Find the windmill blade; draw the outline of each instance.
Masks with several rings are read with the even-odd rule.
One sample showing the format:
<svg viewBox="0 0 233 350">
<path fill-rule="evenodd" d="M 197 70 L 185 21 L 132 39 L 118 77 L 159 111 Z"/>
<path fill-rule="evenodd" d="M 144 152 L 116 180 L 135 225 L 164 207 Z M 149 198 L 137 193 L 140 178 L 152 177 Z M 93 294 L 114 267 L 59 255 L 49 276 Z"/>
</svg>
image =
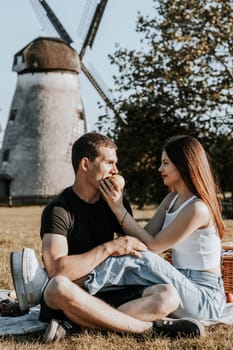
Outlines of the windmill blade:
<svg viewBox="0 0 233 350">
<path fill-rule="evenodd" d="M 42 30 L 44 30 L 52 37 L 60 37 L 60 36 L 57 32 L 54 27 L 51 23 L 46 14 L 46 13 L 45 9 L 41 6 L 40 5 L 37 0 L 30 0 L 36 14 L 40 23 L 43 25 Z"/>
<path fill-rule="evenodd" d="M 99 0 L 88 0 L 90 1 L 86 1 L 85 7 L 81 17 L 79 25 L 76 34 L 78 38 L 77 40 L 78 42 L 78 46 L 79 52 L 81 51 L 82 47 L 87 36 L 89 30 L 90 24 L 91 23 L 95 13 Z"/>
<path fill-rule="evenodd" d="M 126 119 L 126 118 L 122 113 L 120 114 L 116 109 L 114 105 L 111 100 L 110 96 L 108 94 L 108 90 L 104 82 L 100 76 L 97 72 L 94 66 L 90 63 L 88 65 L 88 71 L 87 69 L 83 63 L 84 62 L 81 62 L 81 66 L 82 70 L 88 78 L 92 83 L 92 84 L 98 92 L 99 94 L 105 102 L 108 108 L 109 107 L 115 114 L 115 116 L 126 124 L 127 124 Z"/>
<path fill-rule="evenodd" d="M 97 6 L 96 0 L 92 0 L 91 2 L 86 3 L 86 6 L 83 13 L 80 24 L 80 33 L 81 31 L 84 38 L 83 42 L 79 55 L 81 59 L 83 58 L 85 51 L 87 47 L 92 47 L 96 34 L 102 18 L 108 0 L 100 0 Z"/>
<path fill-rule="evenodd" d="M 81 63 L 81 68 L 83 72 L 95 88 L 99 94 L 105 102 L 108 107 L 114 112 L 116 116 L 120 118 L 121 120 L 125 122 L 123 118 L 119 115 L 119 113 L 115 108 L 113 104 L 110 99 L 104 91 L 98 82 L 96 78 L 94 78 L 93 74 L 87 69 L 83 63 L 82 61 Z"/>
<path fill-rule="evenodd" d="M 93 79 L 94 77 L 94 79 L 103 90 L 107 98 L 111 99 L 111 94 L 109 90 L 101 76 L 94 66 L 91 62 L 88 62 L 87 66 L 85 63 L 85 66 L 88 70 L 89 74 L 90 72 Z"/>
<path fill-rule="evenodd" d="M 38 11 L 38 5 L 42 6 L 44 10 L 46 15 L 50 22 L 54 27 L 56 31 L 59 35 L 61 39 L 63 39 L 69 46 L 73 41 L 72 39 L 65 29 L 55 14 L 49 6 L 45 0 L 31 0 L 31 1 L 36 12 Z M 88 31 L 88 34 L 84 42 L 87 45 L 92 45 L 98 28 L 98 26 L 102 17 L 105 6 L 106 6 L 107 0 L 101 0 L 94 13 L 94 16 Z M 124 119 L 120 117 L 119 113 L 116 110 L 113 104 L 107 95 L 96 80 L 85 66 L 81 60 L 81 68 L 83 72 L 97 91 L 101 97 L 102 97 L 106 104 L 116 115 L 118 117 L 124 121 Z M 84 46 L 83 44 L 83 51 L 86 46 Z"/>
<path fill-rule="evenodd" d="M 60 21 L 52 10 L 49 6 L 45 0 L 31 0 L 31 2 L 33 6 L 36 11 L 36 13 L 41 13 L 38 6 L 40 4 L 43 8 L 47 17 L 54 27 L 57 33 L 59 34 L 60 38 L 64 40 L 67 44 L 71 44 L 73 41 L 72 39 L 63 26 Z"/>
</svg>

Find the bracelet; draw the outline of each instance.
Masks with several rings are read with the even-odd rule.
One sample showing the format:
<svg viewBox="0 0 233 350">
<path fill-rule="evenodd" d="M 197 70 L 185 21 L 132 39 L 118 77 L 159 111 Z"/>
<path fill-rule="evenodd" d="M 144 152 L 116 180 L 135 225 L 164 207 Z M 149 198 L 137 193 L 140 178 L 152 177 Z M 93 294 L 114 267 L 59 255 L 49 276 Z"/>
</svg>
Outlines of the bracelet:
<svg viewBox="0 0 233 350">
<path fill-rule="evenodd" d="M 128 213 L 128 211 L 126 210 L 120 222 L 120 226 L 122 227 L 125 219 Z"/>
</svg>

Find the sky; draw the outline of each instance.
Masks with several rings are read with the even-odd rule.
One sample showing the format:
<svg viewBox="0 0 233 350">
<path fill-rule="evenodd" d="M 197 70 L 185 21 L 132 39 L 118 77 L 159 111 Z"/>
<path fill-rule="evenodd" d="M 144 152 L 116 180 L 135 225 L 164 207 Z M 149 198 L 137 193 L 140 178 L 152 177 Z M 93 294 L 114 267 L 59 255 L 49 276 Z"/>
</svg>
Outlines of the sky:
<svg viewBox="0 0 233 350">
<path fill-rule="evenodd" d="M 85 55 L 83 61 L 87 67 L 93 66 L 103 82 L 106 88 L 114 89 L 114 84 L 112 76 L 117 73 L 116 67 L 111 65 L 108 55 L 114 53 L 116 43 L 120 44 L 120 47 L 131 49 L 138 49 L 141 47 L 140 40 L 140 35 L 135 31 L 137 15 L 138 11 L 145 15 L 150 14 L 153 8 L 153 0 L 108 0 L 92 49 L 87 50 Z M 31 41 L 37 37 L 52 35 L 45 28 L 39 19 L 32 5 L 30 0 L 8 0 L 3 2 L 0 14 L 0 50 L 1 54 L 0 61 L 0 124 L 3 131 L 5 129 L 14 92 L 16 87 L 17 73 L 12 71 L 12 66 L 14 54 L 18 52 Z M 83 17 L 84 10 L 90 0 L 46 0 L 59 19 L 71 37 L 75 42 L 71 45 L 78 50 L 80 23 Z M 90 130 L 95 130 L 95 123 L 100 112 L 97 103 L 103 101 L 82 72 L 79 76 L 81 89 L 81 93 L 84 105 L 88 125 Z M 3 138 L 3 132 L 0 134 L 0 145 Z"/>
</svg>

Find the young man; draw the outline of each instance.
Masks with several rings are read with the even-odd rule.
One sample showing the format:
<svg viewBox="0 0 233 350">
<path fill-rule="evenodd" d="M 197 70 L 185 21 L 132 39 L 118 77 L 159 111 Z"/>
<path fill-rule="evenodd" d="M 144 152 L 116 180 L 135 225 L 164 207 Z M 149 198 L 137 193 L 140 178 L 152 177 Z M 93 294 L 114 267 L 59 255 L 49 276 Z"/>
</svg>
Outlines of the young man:
<svg viewBox="0 0 233 350">
<path fill-rule="evenodd" d="M 120 256 L 129 254 L 140 258 L 140 252 L 146 251 L 147 247 L 135 237 L 125 236 L 120 225 L 106 203 L 100 195 L 99 188 L 100 180 L 110 177 L 117 172 L 117 147 L 110 139 L 103 135 L 94 132 L 85 134 L 74 143 L 72 150 L 72 163 L 75 175 L 75 180 L 73 186 L 65 189 L 59 196 L 47 205 L 43 212 L 41 223 L 42 253 L 45 268 L 50 279 L 44 290 L 41 305 L 40 321 L 49 322 L 45 337 L 45 343 L 60 339 L 66 335 L 70 328 L 70 323 L 86 327 L 100 329 L 139 334 L 150 330 L 156 334 L 165 333 L 170 336 L 185 335 L 189 336 L 202 335 L 203 330 L 200 324 L 191 319 L 183 319 L 170 321 L 160 320 L 178 307 L 180 300 L 176 289 L 168 285 L 151 286 L 147 287 L 138 285 L 101 292 L 92 297 L 84 288 L 84 282 L 91 271 L 98 265 L 110 256 Z M 30 270 L 30 264 L 36 266 L 35 257 L 26 250 L 23 265 L 28 265 L 26 272 Z M 40 289 L 32 280 L 26 284 L 25 290 L 32 290 L 36 296 L 41 294 Z M 131 212 L 129 203 L 124 199 L 127 209 Z M 30 281 L 28 277 L 24 275 L 24 280 Z M 44 285 L 45 278 L 41 279 Z M 118 237 L 114 240 L 115 233 Z"/>
</svg>

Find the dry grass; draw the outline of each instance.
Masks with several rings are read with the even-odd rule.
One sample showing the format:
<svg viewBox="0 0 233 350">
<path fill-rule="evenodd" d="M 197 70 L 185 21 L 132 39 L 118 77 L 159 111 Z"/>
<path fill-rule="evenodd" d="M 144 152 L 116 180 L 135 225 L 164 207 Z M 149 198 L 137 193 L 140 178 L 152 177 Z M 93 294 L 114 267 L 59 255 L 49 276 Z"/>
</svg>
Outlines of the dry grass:
<svg viewBox="0 0 233 350">
<path fill-rule="evenodd" d="M 207 328 L 207 336 L 202 339 L 183 339 L 177 340 L 161 339 L 154 339 L 150 336 L 137 336 L 121 335 L 108 332 L 104 333 L 100 332 L 86 331 L 78 335 L 63 340 L 58 343 L 45 346 L 42 342 L 42 338 L 40 333 L 25 336 L 3 337 L 0 341 L 0 350 L 28 350 L 33 349 L 40 350 L 44 349 L 69 350 L 77 349 L 88 350 L 111 350 L 122 349 L 126 350 L 153 349 L 161 350 L 172 349 L 194 349 L 198 350 L 227 349 L 232 349 L 233 335 L 233 327 L 222 325 Z M 1 248 L 0 269 L 1 273 L 0 278 L 0 288 L 13 289 L 13 285 L 11 279 L 9 262 L 10 252 L 14 250 L 20 250 L 24 247 L 29 247 L 35 250 L 38 257 L 40 259 L 41 243 L 39 235 L 40 217 L 43 207 L 36 207 L 0 208 L 0 242 Z M 148 207 L 141 211 L 134 209 L 135 216 L 143 226 L 153 214 L 156 208 Z M 233 241 L 233 220 L 227 220 L 226 224 L 229 230 L 228 234 L 224 239 L 228 241 Z"/>
</svg>

